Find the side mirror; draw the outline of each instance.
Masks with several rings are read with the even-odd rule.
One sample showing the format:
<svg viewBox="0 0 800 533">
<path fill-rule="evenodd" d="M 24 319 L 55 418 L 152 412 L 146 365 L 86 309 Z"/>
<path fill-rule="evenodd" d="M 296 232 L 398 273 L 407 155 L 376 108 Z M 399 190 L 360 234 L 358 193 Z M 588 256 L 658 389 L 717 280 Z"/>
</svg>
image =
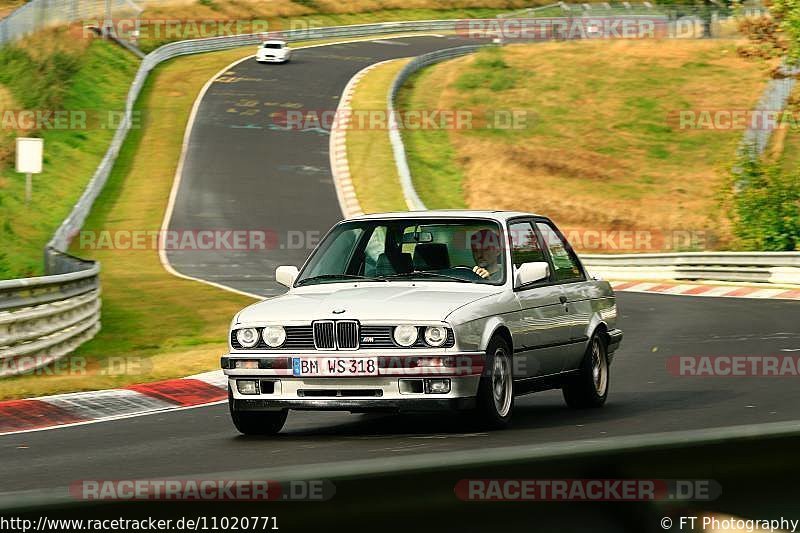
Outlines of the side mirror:
<svg viewBox="0 0 800 533">
<path fill-rule="evenodd" d="M 298 268 L 294 266 L 279 266 L 276 270 L 275 276 L 276 282 L 287 287 L 291 287 L 296 279 L 299 273 Z"/>
<path fill-rule="evenodd" d="M 530 262 L 524 263 L 517 269 L 515 276 L 515 286 L 522 286 L 549 278 L 550 272 L 549 264 L 546 262 Z"/>
</svg>

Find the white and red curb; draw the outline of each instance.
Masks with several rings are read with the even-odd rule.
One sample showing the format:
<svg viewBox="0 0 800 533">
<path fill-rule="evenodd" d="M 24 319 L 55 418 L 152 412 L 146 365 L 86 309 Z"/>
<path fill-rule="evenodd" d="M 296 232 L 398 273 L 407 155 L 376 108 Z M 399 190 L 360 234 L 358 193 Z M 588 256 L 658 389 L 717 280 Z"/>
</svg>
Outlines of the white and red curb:
<svg viewBox="0 0 800 533">
<path fill-rule="evenodd" d="M 729 297 L 763 299 L 781 299 L 800 300 L 800 289 L 774 288 L 766 288 L 746 286 L 729 286 L 705 284 L 690 284 L 675 282 L 615 281 L 611 281 L 612 288 L 616 291 L 629 292 L 640 292 L 679 295 L 717 297 Z"/>
<path fill-rule="evenodd" d="M 219 370 L 182 378 L 129 386 L 124 388 L 63 394 L 34 398 L 0 402 L 0 435 L 46 429 L 59 426 L 76 425 L 217 403 L 227 399 L 227 377 Z"/>
</svg>

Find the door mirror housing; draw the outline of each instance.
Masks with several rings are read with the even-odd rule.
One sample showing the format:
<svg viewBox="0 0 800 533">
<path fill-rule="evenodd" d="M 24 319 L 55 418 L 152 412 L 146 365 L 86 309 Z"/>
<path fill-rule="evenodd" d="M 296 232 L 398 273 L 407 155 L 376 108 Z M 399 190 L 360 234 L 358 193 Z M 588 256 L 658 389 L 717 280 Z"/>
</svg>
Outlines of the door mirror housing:
<svg viewBox="0 0 800 533">
<path fill-rule="evenodd" d="M 515 286 L 518 287 L 537 282 L 549 278 L 550 274 L 550 268 L 548 262 L 528 262 L 520 265 L 515 274 Z"/>
<path fill-rule="evenodd" d="M 299 273 L 298 267 L 292 266 L 279 266 L 276 270 L 275 276 L 276 282 L 287 287 L 291 288 L 295 281 Z"/>
</svg>

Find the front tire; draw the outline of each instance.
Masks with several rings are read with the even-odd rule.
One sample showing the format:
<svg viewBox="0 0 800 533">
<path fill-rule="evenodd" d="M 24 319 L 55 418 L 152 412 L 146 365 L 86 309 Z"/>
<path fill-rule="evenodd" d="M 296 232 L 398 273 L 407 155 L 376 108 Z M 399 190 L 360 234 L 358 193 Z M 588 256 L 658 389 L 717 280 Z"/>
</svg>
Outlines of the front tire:
<svg viewBox="0 0 800 533">
<path fill-rule="evenodd" d="M 579 371 L 579 374 L 563 387 L 563 395 L 567 405 L 573 408 L 595 408 L 602 407 L 605 403 L 608 395 L 610 376 L 608 358 L 606 346 L 600 335 L 596 334 L 591 339 Z"/>
<path fill-rule="evenodd" d="M 503 429 L 510 426 L 514 404 L 512 361 L 511 349 L 506 340 L 499 336 L 495 336 L 490 341 L 487 347 L 487 356 L 486 363 L 489 370 L 480 380 L 477 398 L 476 415 L 481 427 L 489 429 Z"/>
<path fill-rule="evenodd" d="M 245 435 L 275 435 L 279 433 L 285 424 L 288 414 L 288 410 L 255 412 L 241 411 L 235 410 L 233 406 L 233 399 L 231 391 L 229 389 L 229 411 L 234 425 L 239 432 Z"/>
</svg>

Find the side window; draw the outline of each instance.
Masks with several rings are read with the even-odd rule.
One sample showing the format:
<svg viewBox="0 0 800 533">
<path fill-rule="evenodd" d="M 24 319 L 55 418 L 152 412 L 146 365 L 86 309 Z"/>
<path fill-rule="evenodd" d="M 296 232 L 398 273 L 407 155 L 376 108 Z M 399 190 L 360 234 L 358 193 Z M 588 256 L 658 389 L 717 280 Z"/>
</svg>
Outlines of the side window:
<svg viewBox="0 0 800 533">
<path fill-rule="evenodd" d="M 561 281 L 577 279 L 581 279 L 582 275 L 575 256 L 549 224 L 539 222 L 537 227 L 542 235 L 545 245 L 548 249 L 552 259 L 554 271 L 554 276 L 556 281 Z"/>
<path fill-rule="evenodd" d="M 515 268 L 519 268 L 522 263 L 531 262 L 546 262 L 545 256 L 539 244 L 531 223 L 527 222 L 518 222 L 509 225 L 509 233 L 511 248 L 511 256 L 512 262 Z"/>
</svg>

